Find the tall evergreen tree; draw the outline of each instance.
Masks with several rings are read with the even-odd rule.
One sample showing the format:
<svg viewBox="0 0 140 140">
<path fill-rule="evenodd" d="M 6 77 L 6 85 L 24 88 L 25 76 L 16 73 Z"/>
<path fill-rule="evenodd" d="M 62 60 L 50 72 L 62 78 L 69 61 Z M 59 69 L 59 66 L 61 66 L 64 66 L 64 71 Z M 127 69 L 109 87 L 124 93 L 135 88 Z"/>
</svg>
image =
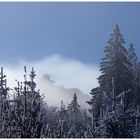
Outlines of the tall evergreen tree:
<svg viewBox="0 0 140 140">
<path fill-rule="evenodd" d="M 111 36 L 111 38 L 109 39 L 107 47 L 105 49 L 105 56 L 102 60 L 101 64 L 100 65 L 102 74 L 99 78 L 100 88 L 104 91 L 111 93 L 112 86 L 111 81 L 112 83 L 112 78 L 114 78 L 114 84 L 115 90 L 114 88 L 115 96 L 116 96 L 121 93 L 121 92 L 129 89 L 133 89 L 133 80 L 131 70 L 130 72 L 129 68 L 131 65 L 131 64 L 128 58 L 128 53 L 126 49 L 123 45 L 124 45 L 123 35 L 120 32 L 119 26 L 117 24 L 114 31 L 114 32 Z M 127 97 L 128 99 L 128 105 L 131 101 L 132 97 Z"/>
</svg>

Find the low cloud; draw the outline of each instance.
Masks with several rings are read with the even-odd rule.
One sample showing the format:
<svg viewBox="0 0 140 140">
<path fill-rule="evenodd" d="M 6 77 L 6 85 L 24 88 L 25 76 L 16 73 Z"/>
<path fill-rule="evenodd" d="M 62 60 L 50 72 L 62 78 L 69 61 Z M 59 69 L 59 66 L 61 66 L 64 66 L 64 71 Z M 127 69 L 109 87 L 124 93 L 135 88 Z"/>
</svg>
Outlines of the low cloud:
<svg viewBox="0 0 140 140">
<path fill-rule="evenodd" d="M 2 65 L 4 66 L 4 72 L 7 76 L 8 80 L 8 85 L 13 88 L 16 84 L 15 79 L 19 81 L 23 81 L 24 79 L 23 75 L 24 73 L 24 69 L 23 69 L 26 64 L 27 68 L 28 75 L 30 71 L 32 66 L 33 66 L 35 70 L 37 75 L 35 80 L 36 80 L 38 87 L 46 96 L 47 97 L 52 99 L 49 99 L 50 104 L 52 102 L 56 103 L 55 102 L 56 98 L 61 98 L 60 96 L 64 97 L 64 96 L 67 92 L 70 93 L 75 92 L 76 89 L 79 90 L 79 94 L 83 94 L 84 93 L 88 95 L 90 92 L 90 90 L 98 85 L 97 79 L 99 75 L 99 70 L 97 65 L 93 64 L 85 64 L 81 62 L 71 59 L 66 58 L 59 55 L 54 55 L 45 58 L 41 60 L 34 62 L 21 61 L 15 66 Z"/>
</svg>

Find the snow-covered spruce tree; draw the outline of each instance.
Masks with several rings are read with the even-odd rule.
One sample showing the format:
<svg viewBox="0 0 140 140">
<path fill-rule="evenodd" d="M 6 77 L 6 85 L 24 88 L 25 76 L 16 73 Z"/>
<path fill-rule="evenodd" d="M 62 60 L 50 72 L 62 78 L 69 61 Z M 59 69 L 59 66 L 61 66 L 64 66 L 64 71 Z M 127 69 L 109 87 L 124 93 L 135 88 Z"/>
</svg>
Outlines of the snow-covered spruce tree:
<svg viewBox="0 0 140 140">
<path fill-rule="evenodd" d="M 82 135 L 81 131 L 83 128 L 83 126 L 81 122 L 82 120 L 80 107 L 77 100 L 77 96 L 78 95 L 74 94 L 73 99 L 69 105 L 68 106 L 68 115 L 69 113 L 68 117 L 68 121 L 69 125 L 68 123 L 69 127 L 68 125 L 69 129 L 69 133 L 68 137 L 74 138 L 78 138 L 82 137 L 83 133 Z"/>
<path fill-rule="evenodd" d="M 87 102 L 91 107 L 90 111 L 92 115 L 91 124 L 94 135 L 94 137 L 122 138 L 133 137 L 139 137 L 140 128 L 139 130 L 140 119 L 139 114 L 136 108 L 139 104 L 140 96 L 140 64 L 136 55 L 135 50 L 131 43 L 128 50 L 123 46 L 124 44 L 123 36 L 121 34 L 117 24 L 114 32 L 111 36 L 105 49 L 105 56 L 102 60 L 101 65 L 100 63 L 102 75 L 98 78 L 100 86 L 91 90 L 93 91 L 90 93 L 92 96 L 91 100 Z"/>
<path fill-rule="evenodd" d="M 113 34 L 112 34 L 104 51 L 105 53 L 105 57 L 101 59 L 103 60 L 102 61 L 100 65 L 102 74 L 99 78 L 98 77 L 100 86 L 94 89 L 93 88 L 91 93 L 92 97 L 92 99 L 87 103 L 91 106 L 92 120 L 91 122 L 92 128 L 96 127 L 94 125 L 94 124 L 99 125 L 99 122 L 101 125 L 102 118 L 103 120 L 109 108 L 107 106 L 111 105 L 113 102 L 113 107 L 115 107 L 116 102 L 115 100 L 111 101 L 111 98 L 109 99 L 107 95 L 107 94 L 111 97 L 117 97 L 120 94 L 124 91 L 131 89 L 131 94 L 128 94 L 126 98 L 126 104 L 128 105 L 133 103 L 134 101 L 134 96 L 135 88 L 134 77 L 132 73 L 131 66 L 132 68 L 132 55 L 131 53 L 132 45 L 130 50 L 129 48 L 129 54 L 127 51 L 123 45 L 124 45 L 123 35 L 120 32 L 118 25 L 116 25 L 116 27 Z M 99 133 L 97 134 L 96 132 L 96 138 Z M 97 129 L 93 129 L 91 130 L 95 130 L 93 132 Z M 134 63 L 134 59 L 133 57 L 133 61 Z M 112 85 L 112 81 L 113 79 L 113 83 Z"/>
<path fill-rule="evenodd" d="M 17 136 L 15 137 L 26 138 L 37 138 L 41 137 L 41 133 L 43 128 L 43 118 L 45 111 L 44 112 L 43 102 L 42 98 L 39 92 L 40 91 L 36 91 L 36 84 L 34 81 L 35 75 L 36 77 L 33 67 L 29 77 L 30 75 L 30 81 L 27 81 L 27 77 L 26 68 L 25 66 L 25 72 L 24 79 L 25 79 L 22 85 L 19 88 L 19 82 L 17 88 L 15 88 L 17 92 L 17 98 L 16 96 L 13 112 L 14 116 L 15 115 L 17 128 L 16 131 L 19 131 Z"/>
<path fill-rule="evenodd" d="M 8 89 L 7 84 L 6 75 L 3 74 L 3 67 L 1 67 L 0 78 L 0 137 L 2 138 L 6 138 L 10 137 L 11 133 L 10 130 L 11 132 L 11 124 L 10 120 L 11 122 L 10 117 L 11 115 L 10 112 L 11 114 L 10 109 L 10 99 L 8 99 L 8 95 L 9 87 Z"/>
<path fill-rule="evenodd" d="M 102 73 L 102 74 L 99 78 L 100 88 L 106 92 L 111 93 L 112 86 L 111 81 L 113 76 L 115 80 L 115 87 L 114 91 L 116 95 L 119 95 L 120 93 L 129 89 L 132 89 L 131 93 L 132 92 L 134 87 L 133 82 L 133 78 L 132 73 L 129 69 L 131 66 L 131 64 L 128 58 L 128 53 L 126 49 L 123 45 L 124 45 L 123 35 L 120 32 L 119 26 L 117 24 L 114 31 L 114 32 L 108 42 L 108 44 L 105 49 L 104 52 L 105 52 L 105 56 L 106 57 L 102 58 L 102 62 L 100 64 L 100 70 Z M 131 95 L 131 97 L 127 97 L 127 100 L 128 104 L 133 100 Z"/>
</svg>

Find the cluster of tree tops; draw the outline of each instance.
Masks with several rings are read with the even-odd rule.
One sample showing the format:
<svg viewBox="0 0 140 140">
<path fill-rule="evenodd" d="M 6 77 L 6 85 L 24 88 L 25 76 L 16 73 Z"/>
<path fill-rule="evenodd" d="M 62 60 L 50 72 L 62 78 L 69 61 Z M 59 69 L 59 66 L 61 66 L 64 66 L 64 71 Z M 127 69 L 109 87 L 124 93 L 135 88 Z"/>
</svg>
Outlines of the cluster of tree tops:
<svg viewBox="0 0 140 140">
<path fill-rule="evenodd" d="M 140 137 L 140 115 L 139 111 L 140 103 L 140 62 L 136 56 L 135 49 L 132 43 L 129 45 L 128 49 L 124 47 L 125 42 L 124 41 L 123 36 L 120 32 L 119 26 L 117 24 L 111 37 L 108 41 L 108 45 L 104 49 L 105 57 L 101 59 L 100 67 L 101 75 L 98 79 L 99 83 L 99 87 L 95 88 L 91 90 L 92 99 L 88 102 L 91 107 L 90 111 L 92 115 L 93 125 L 93 130 L 96 137 L 119 138 L 136 137 L 134 138 Z"/>
<path fill-rule="evenodd" d="M 51 107 L 48 106 L 43 99 L 44 98 L 43 94 L 41 95 L 39 90 L 36 90 L 36 84 L 34 80 L 35 76 L 36 76 L 35 72 L 33 68 L 29 75 L 30 79 L 31 80 L 27 80 L 28 78 L 27 74 L 26 67 L 24 67 L 25 72 L 24 77 L 24 81 L 20 82 L 16 80 L 18 86 L 13 89 L 9 89 L 11 88 L 7 87 L 7 82 L 6 75 L 3 74 L 3 67 L 1 67 L 0 78 L 0 138 L 62 138 L 81 137 L 85 137 L 84 134 L 84 122 L 89 120 L 84 117 L 87 117 L 86 112 L 86 111 L 82 113 L 78 104 L 76 95 L 75 93 L 73 99 L 66 109 L 62 100 L 61 104 L 61 108 Z M 85 115 L 86 116 L 82 116 L 80 115 Z M 11 96 L 10 94 L 12 94 L 12 98 Z"/>
<path fill-rule="evenodd" d="M 84 110 L 80 107 L 78 103 L 76 94 L 74 94 L 73 98 L 70 104 L 66 106 L 61 102 L 61 108 L 53 107 L 49 107 L 43 100 L 44 96 L 40 92 L 39 90 L 36 90 L 36 84 L 34 80 L 36 75 L 33 68 L 29 75 L 30 79 L 28 81 L 26 67 L 24 68 L 25 72 L 23 82 L 16 81 L 18 86 L 11 90 L 7 85 L 6 77 L 3 73 L 3 68 L 1 68 L 0 77 L 0 137 L 3 138 L 140 138 L 140 112 L 139 108 L 140 92 L 140 63 L 135 53 L 135 49 L 131 43 L 128 49 L 123 46 L 124 44 L 123 36 L 120 32 L 118 25 L 117 24 L 114 32 L 111 36 L 105 49 L 105 57 L 103 58 L 100 66 L 101 68 L 102 75 L 98 78 L 99 82 L 99 87 L 95 88 L 91 90 L 91 100 L 87 102 L 90 108 L 89 110 Z M 14 91 L 14 95 L 11 99 L 10 94 L 10 90 Z"/>
</svg>

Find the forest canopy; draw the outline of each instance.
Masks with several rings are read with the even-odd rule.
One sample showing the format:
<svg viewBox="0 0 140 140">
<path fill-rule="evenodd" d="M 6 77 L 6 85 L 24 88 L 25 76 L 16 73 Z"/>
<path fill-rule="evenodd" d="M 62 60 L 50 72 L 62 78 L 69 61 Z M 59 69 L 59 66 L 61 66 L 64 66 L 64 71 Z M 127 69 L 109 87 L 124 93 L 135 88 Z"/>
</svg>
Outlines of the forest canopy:
<svg viewBox="0 0 140 140">
<path fill-rule="evenodd" d="M 118 25 L 116 25 L 114 30 L 110 37 L 104 50 L 104 56 L 101 60 L 100 67 L 101 74 L 98 78 L 99 86 L 95 88 L 91 89 L 90 96 L 91 94 L 91 99 L 87 103 L 91 109 L 87 110 L 81 108 L 78 102 L 78 97 L 76 93 L 73 93 L 73 97 L 70 103 L 66 106 L 62 100 L 61 103 L 61 107 L 49 106 L 44 102 L 42 94 L 36 88 L 36 83 L 34 79 L 36 76 L 36 74 L 33 67 L 28 76 L 27 71 L 25 66 L 24 68 L 24 81 L 17 81 L 17 86 L 13 89 L 9 88 L 7 84 L 7 78 L 4 72 L 3 67 L 1 67 L 0 78 L 0 137 L 3 138 L 140 138 L 140 101 L 140 62 L 136 54 L 134 46 L 132 43 L 127 47 L 121 33 Z M 14 91 L 14 95 L 12 99 L 10 96 L 10 90 Z M 26 80 L 29 75 L 30 80 Z"/>
</svg>

